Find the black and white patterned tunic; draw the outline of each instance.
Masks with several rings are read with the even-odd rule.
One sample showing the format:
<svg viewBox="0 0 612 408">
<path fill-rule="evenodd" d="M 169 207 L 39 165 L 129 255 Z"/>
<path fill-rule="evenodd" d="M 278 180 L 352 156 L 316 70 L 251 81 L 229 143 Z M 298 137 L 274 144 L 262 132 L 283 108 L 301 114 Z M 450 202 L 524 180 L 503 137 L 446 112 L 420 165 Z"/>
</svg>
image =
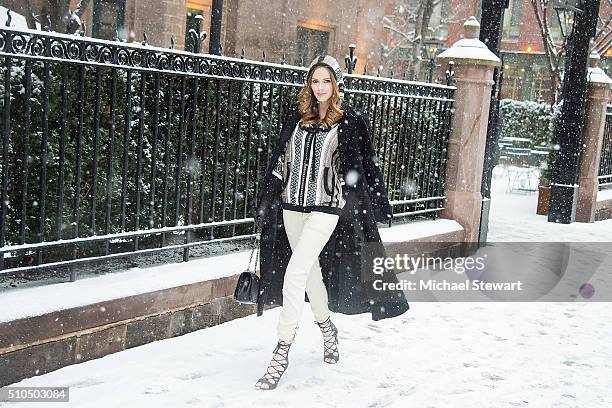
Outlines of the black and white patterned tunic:
<svg viewBox="0 0 612 408">
<path fill-rule="evenodd" d="M 342 186 L 345 182 L 338 173 L 339 168 L 338 139 L 338 127 L 337 123 L 329 129 L 318 126 L 302 127 L 299 121 L 290 139 L 287 143 L 284 152 L 279 157 L 272 174 L 283 181 L 282 203 L 283 207 L 290 210 L 306 212 L 317 211 L 339 214 L 344 206 L 345 201 L 342 195 Z"/>
</svg>

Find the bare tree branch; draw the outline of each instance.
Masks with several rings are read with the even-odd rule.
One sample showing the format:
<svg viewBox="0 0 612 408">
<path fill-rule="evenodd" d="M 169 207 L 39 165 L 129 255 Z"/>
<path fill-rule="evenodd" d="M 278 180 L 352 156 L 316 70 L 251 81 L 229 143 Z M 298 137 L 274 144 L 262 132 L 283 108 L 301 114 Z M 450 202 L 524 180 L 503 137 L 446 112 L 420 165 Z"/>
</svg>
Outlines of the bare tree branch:
<svg viewBox="0 0 612 408">
<path fill-rule="evenodd" d="M 414 42 L 414 32 L 411 33 L 405 32 L 398 28 L 390 24 L 393 24 L 389 18 L 385 16 L 383 20 L 384 21 L 390 23 L 385 25 L 382 27 L 388 29 L 391 31 L 401 36 L 406 40 L 410 42 Z"/>
<path fill-rule="evenodd" d="M 20 7 L 20 11 L 19 9 L 20 14 L 24 15 L 26 19 L 26 21 L 28 28 L 32 29 L 36 29 L 36 21 L 34 12 L 30 3 L 29 0 L 21 0 L 17 3 Z"/>
<path fill-rule="evenodd" d="M 81 18 L 84 14 L 89 6 L 90 0 L 81 0 L 77 5 L 74 10 L 75 13 Z"/>
<path fill-rule="evenodd" d="M 50 28 L 54 31 L 64 33 L 73 33 L 80 27 L 80 17 L 85 11 L 91 0 L 81 0 L 76 7 L 75 12 L 70 11 L 70 0 L 49 0 L 34 2 L 34 8 L 29 0 L 17 0 L 16 5 L 19 13 L 25 16 L 28 27 L 35 30 L 37 21 L 43 26 L 47 25 L 47 14 L 51 24 Z M 40 13 L 37 17 L 36 13 Z"/>
<path fill-rule="evenodd" d="M 440 27 L 447 27 L 449 23 L 459 23 L 457 17 L 467 7 L 471 7 L 472 2 L 460 3 L 450 11 L 450 0 L 394 0 L 393 5 L 393 12 L 383 18 L 383 29 L 388 30 L 387 43 L 382 43 L 384 64 L 391 66 L 401 63 L 403 69 L 411 73 L 413 79 L 419 79 L 421 70 L 423 46 L 424 41 L 430 38 L 434 38 Z M 436 10 L 440 10 L 439 23 L 437 19 Z"/>
<path fill-rule="evenodd" d="M 547 65 L 551 81 L 555 90 L 550 101 L 551 105 L 555 103 L 558 95 L 561 82 L 560 69 L 559 69 L 566 44 L 564 39 L 563 45 L 557 50 L 551 34 L 547 16 L 549 12 L 549 7 L 550 3 L 546 0 L 530 0 L 531 5 L 540 31 L 546 57 Z"/>
</svg>

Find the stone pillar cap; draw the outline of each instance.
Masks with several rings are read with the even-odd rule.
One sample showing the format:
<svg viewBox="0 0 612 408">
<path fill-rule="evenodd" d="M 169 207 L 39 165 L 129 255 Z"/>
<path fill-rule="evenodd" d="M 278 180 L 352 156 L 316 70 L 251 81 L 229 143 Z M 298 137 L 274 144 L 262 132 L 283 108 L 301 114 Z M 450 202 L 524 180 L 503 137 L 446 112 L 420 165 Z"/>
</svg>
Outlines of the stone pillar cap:
<svg viewBox="0 0 612 408">
<path fill-rule="evenodd" d="M 596 85 L 603 86 L 607 85 L 608 86 L 612 85 L 612 80 L 599 66 L 600 60 L 600 56 L 594 49 L 589 56 L 589 65 L 587 77 L 589 83 Z"/>
<path fill-rule="evenodd" d="M 452 60 L 457 63 L 464 64 L 500 66 L 502 61 L 493 53 L 489 50 L 485 44 L 478 39 L 480 24 L 473 15 L 464 23 L 464 38 L 454 43 L 452 47 L 441 53 L 437 58 L 439 60 Z"/>
</svg>

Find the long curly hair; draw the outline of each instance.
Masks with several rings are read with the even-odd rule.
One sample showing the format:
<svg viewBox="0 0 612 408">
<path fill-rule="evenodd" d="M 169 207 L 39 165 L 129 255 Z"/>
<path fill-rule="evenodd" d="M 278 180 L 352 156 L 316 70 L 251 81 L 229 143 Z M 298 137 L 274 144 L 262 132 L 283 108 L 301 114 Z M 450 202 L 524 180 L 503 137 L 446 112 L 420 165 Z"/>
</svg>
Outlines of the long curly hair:
<svg viewBox="0 0 612 408">
<path fill-rule="evenodd" d="M 319 115 L 318 101 L 312 91 L 312 79 L 315 69 L 310 72 L 305 85 L 298 94 L 298 109 L 301 115 L 302 126 L 306 126 L 320 124 L 328 128 L 330 128 L 342 118 L 344 111 L 340 108 L 341 100 L 339 87 L 336 80 L 335 75 L 329 68 L 325 67 L 329 71 L 332 85 L 332 94 L 330 99 L 330 103 L 324 118 L 321 121 Z"/>
</svg>

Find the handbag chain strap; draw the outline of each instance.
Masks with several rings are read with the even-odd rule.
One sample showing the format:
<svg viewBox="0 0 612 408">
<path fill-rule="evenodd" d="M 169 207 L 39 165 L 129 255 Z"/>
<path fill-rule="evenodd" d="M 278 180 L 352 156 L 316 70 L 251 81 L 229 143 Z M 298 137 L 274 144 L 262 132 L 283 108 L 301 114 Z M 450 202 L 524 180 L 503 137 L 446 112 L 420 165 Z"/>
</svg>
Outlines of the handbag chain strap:
<svg viewBox="0 0 612 408">
<path fill-rule="evenodd" d="M 256 275 L 258 272 L 257 266 L 259 261 L 259 248 L 260 234 L 256 233 L 255 237 L 254 244 L 252 251 L 251 250 L 249 261 L 246 269 L 247 273 L 250 269 L 250 267 L 253 257 L 254 252 L 256 256 L 255 259 L 255 263 L 253 269 Z"/>
</svg>

